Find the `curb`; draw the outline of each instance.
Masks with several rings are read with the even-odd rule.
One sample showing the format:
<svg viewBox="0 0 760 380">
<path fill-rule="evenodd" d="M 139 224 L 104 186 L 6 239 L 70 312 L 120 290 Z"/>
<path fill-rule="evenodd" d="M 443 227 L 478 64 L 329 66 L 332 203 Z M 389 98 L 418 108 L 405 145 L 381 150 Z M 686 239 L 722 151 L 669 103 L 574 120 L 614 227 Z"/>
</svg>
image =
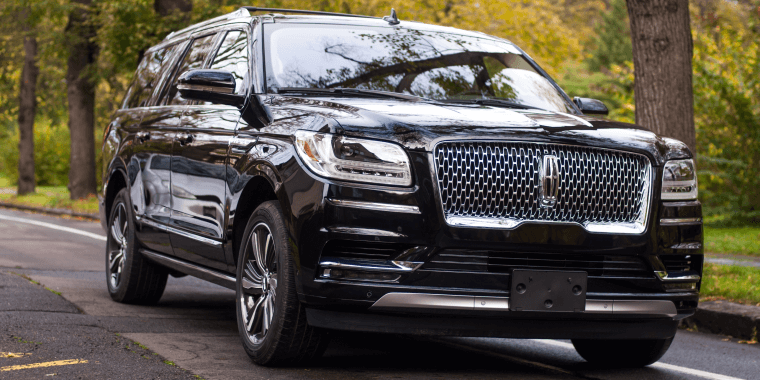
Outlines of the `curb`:
<svg viewBox="0 0 760 380">
<path fill-rule="evenodd" d="M 760 307 L 718 300 L 714 301 L 700 302 L 697 311 L 693 316 L 687 318 L 682 322 L 689 327 L 696 327 L 698 331 L 701 331 L 724 335 L 747 340 L 757 339 L 760 332 Z"/>
<path fill-rule="evenodd" d="M 83 213 L 65 209 L 61 209 L 49 208 L 33 206 L 22 205 L 4 202 L 0 202 L 0 207 L 28 211 L 32 211 L 52 215 L 59 216 L 63 215 L 67 216 L 83 218 L 88 219 L 94 221 L 100 221 L 99 216 L 95 214 Z"/>
</svg>

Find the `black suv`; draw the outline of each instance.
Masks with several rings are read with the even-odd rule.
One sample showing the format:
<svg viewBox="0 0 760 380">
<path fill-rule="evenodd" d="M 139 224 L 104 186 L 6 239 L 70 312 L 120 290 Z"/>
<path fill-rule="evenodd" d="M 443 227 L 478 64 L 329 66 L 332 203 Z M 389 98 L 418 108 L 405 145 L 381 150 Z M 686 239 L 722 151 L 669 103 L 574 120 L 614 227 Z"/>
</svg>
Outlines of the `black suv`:
<svg viewBox="0 0 760 380">
<path fill-rule="evenodd" d="M 642 366 L 660 359 L 674 338 L 678 322 L 696 311 L 703 261 L 702 219 L 692 154 L 682 142 L 656 135 L 644 128 L 587 115 L 608 113 L 601 101 L 570 97 L 520 48 L 505 40 L 474 32 L 398 20 L 395 14 L 382 18 L 248 7 L 174 33 L 145 53 L 125 100 L 105 132 L 101 218 L 108 235 L 106 258 L 108 291 L 117 302 L 154 303 L 160 299 L 169 275 L 192 275 L 236 290 L 236 314 L 243 346 L 254 362 L 265 365 L 294 363 L 318 356 L 326 346 L 328 330 L 437 335 L 570 339 L 587 361 L 622 366 Z"/>
</svg>

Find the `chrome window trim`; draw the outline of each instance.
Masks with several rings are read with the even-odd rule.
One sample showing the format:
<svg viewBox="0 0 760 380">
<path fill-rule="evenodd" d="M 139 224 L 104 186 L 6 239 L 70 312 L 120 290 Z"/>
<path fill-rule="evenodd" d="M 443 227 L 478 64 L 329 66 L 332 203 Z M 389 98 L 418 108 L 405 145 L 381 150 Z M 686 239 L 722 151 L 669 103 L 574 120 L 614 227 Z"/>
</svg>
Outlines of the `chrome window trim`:
<svg viewBox="0 0 760 380">
<path fill-rule="evenodd" d="M 509 309 L 509 297 L 489 297 L 439 294 L 391 292 L 384 295 L 373 304 L 369 309 L 386 309 L 390 308 L 413 309 L 475 310 L 514 312 Z M 586 309 L 583 313 L 596 314 L 631 315 L 629 314 L 674 317 L 678 314 L 675 304 L 668 300 L 605 300 L 591 299 L 586 301 Z"/>
<path fill-rule="evenodd" d="M 421 214 L 419 207 L 415 206 L 380 203 L 360 201 L 344 200 L 332 198 L 326 198 L 326 201 L 330 204 L 337 207 L 343 207 L 354 208 L 377 211 L 392 212 L 400 213 Z"/>
<path fill-rule="evenodd" d="M 459 137 L 461 138 L 444 138 L 436 140 L 427 153 L 430 168 L 435 175 L 435 195 L 441 208 L 441 214 L 447 225 L 452 227 L 498 229 L 512 230 L 521 225 L 530 223 L 537 224 L 547 224 L 574 225 L 579 226 L 592 233 L 609 234 L 644 234 L 647 229 L 653 191 L 654 172 L 651 160 L 648 156 L 640 153 L 610 148 L 550 142 L 537 142 L 511 139 L 475 138 Z M 485 143 L 515 143 L 539 145 L 550 145 L 581 148 L 588 148 L 637 155 L 644 158 L 647 163 L 645 180 L 641 205 L 641 212 L 635 223 L 603 223 L 587 222 L 583 223 L 559 221 L 529 220 L 521 220 L 510 218 L 494 218 L 451 216 L 446 215 L 443 206 L 443 200 L 441 196 L 435 152 L 439 145 L 450 143 L 464 143 L 462 142 Z"/>
</svg>

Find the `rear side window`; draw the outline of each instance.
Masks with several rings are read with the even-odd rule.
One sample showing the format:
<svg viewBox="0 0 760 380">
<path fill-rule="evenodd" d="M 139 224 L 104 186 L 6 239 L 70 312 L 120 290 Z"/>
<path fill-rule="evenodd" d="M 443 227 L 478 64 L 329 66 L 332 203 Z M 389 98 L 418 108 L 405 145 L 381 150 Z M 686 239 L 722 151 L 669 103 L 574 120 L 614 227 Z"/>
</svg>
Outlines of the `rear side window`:
<svg viewBox="0 0 760 380">
<path fill-rule="evenodd" d="M 158 73 L 161 67 L 162 62 L 167 55 L 165 49 L 147 52 L 139 65 L 132 84 L 125 99 L 125 107 L 130 108 L 143 107 L 147 106 L 149 100 L 154 88 L 157 84 L 158 80 Z"/>
<path fill-rule="evenodd" d="M 188 100 L 182 98 L 177 91 L 177 80 L 180 75 L 186 71 L 203 68 L 204 61 L 208 55 L 213 43 L 214 35 L 208 35 L 194 40 L 186 54 L 182 60 L 169 89 L 167 96 L 167 100 L 166 104 L 171 105 L 183 105 L 188 104 Z"/>
<path fill-rule="evenodd" d="M 247 37 L 245 32 L 241 31 L 229 31 L 226 35 L 211 65 L 210 69 L 216 69 L 226 71 L 232 73 L 236 80 L 236 85 L 235 94 L 244 94 L 246 90 L 248 82 L 248 58 Z"/>
</svg>

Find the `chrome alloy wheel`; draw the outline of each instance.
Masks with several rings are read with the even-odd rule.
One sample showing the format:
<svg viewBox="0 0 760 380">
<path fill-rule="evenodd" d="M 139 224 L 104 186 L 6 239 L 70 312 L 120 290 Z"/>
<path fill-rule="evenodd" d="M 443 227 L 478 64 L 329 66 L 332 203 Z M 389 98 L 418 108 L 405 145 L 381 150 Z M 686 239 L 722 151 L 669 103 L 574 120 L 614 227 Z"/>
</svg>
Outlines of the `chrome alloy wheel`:
<svg viewBox="0 0 760 380">
<path fill-rule="evenodd" d="M 125 265 L 128 245 L 126 236 L 128 227 L 128 218 L 124 203 L 119 203 L 114 211 L 115 215 L 111 223 L 110 230 L 111 238 L 108 243 L 108 270 L 109 282 L 112 289 L 116 289 L 121 282 L 121 276 Z"/>
<path fill-rule="evenodd" d="M 240 308 L 248 339 L 255 344 L 260 343 L 265 337 L 272 323 L 275 307 L 277 284 L 277 257 L 275 243 L 270 229 L 265 223 L 259 223 L 252 229 L 245 252 L 244 266 L 241 281 Z"/>
</svg>

